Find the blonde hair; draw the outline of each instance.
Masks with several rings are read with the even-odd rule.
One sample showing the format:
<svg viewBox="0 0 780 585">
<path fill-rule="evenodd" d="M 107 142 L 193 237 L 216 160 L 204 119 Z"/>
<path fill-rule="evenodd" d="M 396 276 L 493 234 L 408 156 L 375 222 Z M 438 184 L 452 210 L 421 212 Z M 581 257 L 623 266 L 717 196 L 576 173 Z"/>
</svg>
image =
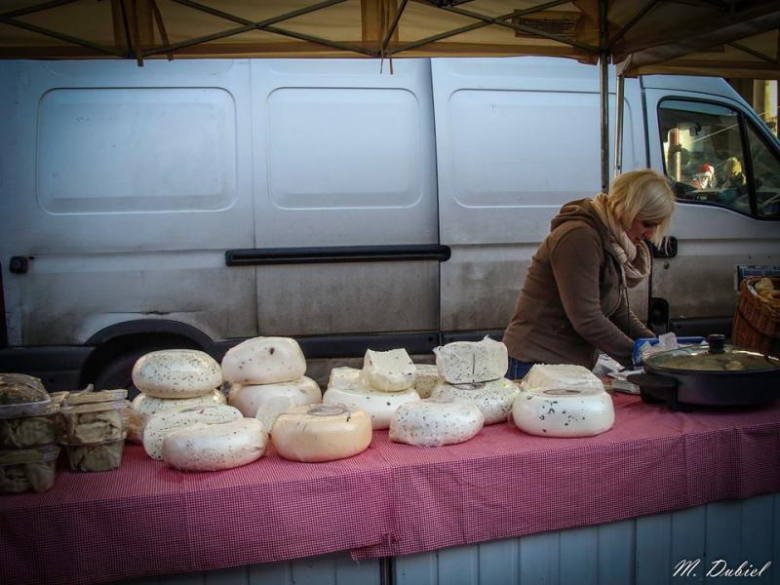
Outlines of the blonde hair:
<svg viewBox="0 0 780 585">
<path fill-rule="evenodd" d="M 612 180 L 607 196 L 607 205 L 612 214 L 622 225 L 625 229 L 629 229 L 635 219 L 654 222 L 658 223 L 658 228 L 653 236 L 652 241 L 656 246 L 660 245 L 671 221 L 675 208 L 675 199 L 667 178 L 661 174 L 651 169 L 644 169 L 625 173 Z"/>
</svg>

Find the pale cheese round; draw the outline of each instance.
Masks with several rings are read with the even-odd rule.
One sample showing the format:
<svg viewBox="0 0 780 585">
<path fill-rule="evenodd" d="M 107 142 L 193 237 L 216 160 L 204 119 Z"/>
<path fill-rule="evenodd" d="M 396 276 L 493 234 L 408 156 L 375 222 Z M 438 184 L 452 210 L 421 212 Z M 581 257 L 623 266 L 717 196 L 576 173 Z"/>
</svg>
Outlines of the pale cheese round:
<svg viewBox="0 0 780 585">
<path fill-rule="evenodd" d="M 305 375 L 306 369 L 306 361 L 299 345 L 294 339 L 283 337 L 257 337 L 245 341 L 228 350 L 222 360 L 222 372 L 225 380 L 242 384 L 270 384 L 295 381 Z"/>
<path fill-rule="evenodd" d="M 389 440 L 417 446 L 435 447 L 467 441 L 477 435 L 484 425 L 484 416 L 478 407 L 471 402 L 459 402 L 434 398 L 401 405 L 392 416 L 389 429 Z"/>
<path fill-rule="evenodd" d="M 421 400 L 417 392 L 410 388 L 396 392 L 385 392 L 376 390 L 363 384 L 359 383 L 349 386 L 333 386 L 328 388 L 324 395 L 322 400 L 324 404 L 341 404 L 353 408 L 363 410 L 369 415 L 373 430 L 389 429 L 391 416 L 398 407 L 409 402 L 415 402 Z"/>
<path fill-rule="evenodd" d="M 431 398 L 459 401 L 466 401 L 471 402 L 477 406 L 483 414 L 485 419 L 485 425 L 506 422 L 511 411 L 514 401 L 520 390 L 516 384 L 505 378 L 489 382 L 459 385 L 441 384 L 436 387 L 431 394 Z"/>
<path fill-rule="evenodd" d="M 597 435 L 611 429 L 614 423 L 614 411 L 612 399 L 605 391 L 591 388 L 581 389 L 550 389 L 521 391 L 514 403 L 512 414 L 515 425 L 524 432 L 534 435 L 548 437 L 584 437 Z"/>
<path fill-rule="evenodd" d="M 229 469 L 245 465 L 259 459 L 264 455 L 268 441 L 267 434 L 261 422 L 256 419 L 245 418 L 231 422 L 210 425 L 199 428 L 184 428 L 170 432 L 164 438 L 162 446 L 162 458 L 169 466 L 186 471 L 212 471 Z"/>
<path fill-rule="evenodd" d="M 231 393 L 229 403 L 240 410 L 245 417 L 256 418 L 261 421 L 266 429 L 271 429 L 277 415 L 293 407 L 322 402 L 322 394 L 320 388 L 314 380 L 304 376 L 296 381 L 282 383 L 262 385 L 247 385 L 242 387 L 237 391 Z"/>
<path fill-rule="evenodd" d="M 132 371 L 132 381 L 139 391 L 153 397 L 178 399 L 196 397 L 209 393 L 222 385 L 222 374 L 219 364 L 208 354 L 199 350 L 185 349 L 172 349 L 150 352 L 137 360 Z"/>
<path fill-rule="evenodd" d="M 143 445 L 146 452 L 152 459 L 162 460 L 162 445 L 166 435 L 175 430 L 187 428 L 200 428 L 214 424 L 220 424 L 240 420 L 243 416 L 239 410 L 231 406 L 209 406 L 211 407 L 198 408 L 189 410 L 157 414 L 148 419 L 143 433 Z"/>
<path fill-rule="evenodd" d="M 127 430 L 128 434 L 127 439 L 131 441 L 141 443 L 145 426 L 148 419 L 158 413 L 175 412 L 195 408 L 220 405 L 226 404 L 226 398 L 222 391 L 214 390 L 208 393 L 198 397 L 179 399 L 168 399 L 158 398 L 141 393 L 137 395 L 132 402 L 129 414 Z"/>
<path fill-rule="evenodd" d="M 277 417 L 271 432 L 271 441 L 277 453 L 287 459 L 304 462 L 321 462 L 347 458 L 358 454 L 369 447 L 372 437 L 372 428 L 370 418 L 364 411 L 340 405 L 317 404 L 293 408 Z"/>
</svg>

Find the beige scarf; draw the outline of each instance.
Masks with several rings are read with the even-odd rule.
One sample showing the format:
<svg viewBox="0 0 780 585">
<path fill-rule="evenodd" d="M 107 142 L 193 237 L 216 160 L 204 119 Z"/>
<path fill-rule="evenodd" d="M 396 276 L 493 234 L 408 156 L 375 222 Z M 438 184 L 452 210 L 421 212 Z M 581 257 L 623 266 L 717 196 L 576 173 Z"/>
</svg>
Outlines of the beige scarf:
<svg viewBox="0 0 780 585">
<path fill-rule="evenodd" d="M 643 242 L 638 245 L 634 244 L 619 221 L 614 217 L 607 204 L 607 196 L 603 193 L 599 193 L 593 201 L 593 206 L 601 221 L 607 226 L 609 234 L 605 247 L 618 261 L 627 286 L 633 288 L 649 275 L 651 267 L 651 257 L 647 245 Z"/>
</svg>

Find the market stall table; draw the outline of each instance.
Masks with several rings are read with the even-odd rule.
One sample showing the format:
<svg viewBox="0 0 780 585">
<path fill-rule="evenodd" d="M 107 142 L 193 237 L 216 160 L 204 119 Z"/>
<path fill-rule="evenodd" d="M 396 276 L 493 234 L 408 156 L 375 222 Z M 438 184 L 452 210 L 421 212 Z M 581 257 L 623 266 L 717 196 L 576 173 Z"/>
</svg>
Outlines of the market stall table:
<svg viewBox="0 0 780 585">
<path fill-rule="evenodd" d="M 489 426 L 468 443 L 438 448 L 419 448 L 389 442 L 386 431 L 376 432 L 369 450 L 351 459 L 310 465 L 284 460 L 271 451 L 256 463 L 225 472 L 187 474 L 146 458 L 141 447 L 128 445 L 120 471 L 82 475 L 61 469 L 54 488 L 47 493 L 0 497 L 0 583 L 87 583 L 205 570 L 313 556 L 348 549 L 356 559 L 396 556 L 457 545 L 596 524 L 701 505 L 711 501 L 780 492 L 780 404 L 760 409 L 674 413 L 631 396 L 615 395 L 616 424 L 612 430 L 596 437 L 575 439 L 542 438 L 524 434 L 509 423 Z"/>
</svg>

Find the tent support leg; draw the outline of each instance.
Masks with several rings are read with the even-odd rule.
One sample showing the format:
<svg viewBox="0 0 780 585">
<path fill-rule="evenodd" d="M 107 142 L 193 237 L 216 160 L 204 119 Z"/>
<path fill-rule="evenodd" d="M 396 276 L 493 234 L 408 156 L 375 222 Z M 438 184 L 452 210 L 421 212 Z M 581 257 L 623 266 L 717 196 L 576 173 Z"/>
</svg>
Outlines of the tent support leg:
<svg viewBox="0 0 780 585">
<path fill-rule="evenodd" d="M 614 142 L 615 146 L 613 178 L 619 176 L 622 172 L 623 160 L 622 156 L 623 152 L 623 134 L 624 112 L 624 92 L 625 78 L 622 74 L 617 76 L 616 99 L 615 139 Z"/>
</svg>

